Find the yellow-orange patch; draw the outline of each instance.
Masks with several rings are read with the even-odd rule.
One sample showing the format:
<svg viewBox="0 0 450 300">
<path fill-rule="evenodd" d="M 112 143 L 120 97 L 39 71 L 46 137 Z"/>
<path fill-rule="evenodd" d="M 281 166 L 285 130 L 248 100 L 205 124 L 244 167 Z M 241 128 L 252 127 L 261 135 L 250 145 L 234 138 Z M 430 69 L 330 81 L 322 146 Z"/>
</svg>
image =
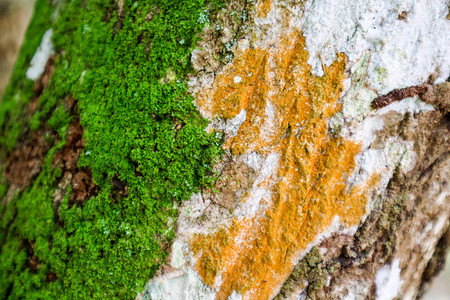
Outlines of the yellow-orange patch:
<svg viewBox="0 0 450 300">
<path fill-rule="evenodd" d="M 327 132 L 327 119 L 340 110 L 341 106 L 338 101 L 342 88 L 346 59 L 343 54 L 338 54 L 335 62 L 329 67 L 324 67 L 324 76 L 319 77 L 312 74 L 304 39 L 300 31 L 287 35 L 273 47 L 243 50 L 235 55 L 234 63 L 226 68 L 216 79 L 212 88 L 201 93 L 197 100 L 201 108 L 211 116 L 232 119 L 245 108 L 247 115 L 236 136 L 228 139 L 223 147 L 230 148 L 235 155 L 255 151 L 265 156 L 275 152 L 279 157 L 278 168 L 270 180 L 276 184 L 271 185 L 271 200 L 260 208 L 256 216 L 232 219 L 229 224 L 208 235 L 196 234 L 189 244 L 197 260 L 197 269 L 204 282 L 213 286 L 220 281 L 217 299 L 225 299 L 235 290 L 246 295 L 246 299 L 268 299 L 291 272 L 296 258 L 318 235 L 329 227 L 336 216 L 340 217 L 340 222 L 348 226 L 356 225 L 365 213 L 366 199 L 364 185 L 348 190 L 345 181 L 355 166 L 354 156 L 360 151 L 360 145 L 354 142 L 330 136 Z M 244 195 L 240 201 L 245 201 L 248 195 Z M 260 184 L 269 186 L 268 181 Z"/>
<path fill-rule="evenodd" d="M 257 16 L 260 18 L 266 18 L 268 14 L 271 10 L 273 5 L 272 0 L 262 0 L 258 2 L 256 10 L 257 10 Z"/>
</svg>

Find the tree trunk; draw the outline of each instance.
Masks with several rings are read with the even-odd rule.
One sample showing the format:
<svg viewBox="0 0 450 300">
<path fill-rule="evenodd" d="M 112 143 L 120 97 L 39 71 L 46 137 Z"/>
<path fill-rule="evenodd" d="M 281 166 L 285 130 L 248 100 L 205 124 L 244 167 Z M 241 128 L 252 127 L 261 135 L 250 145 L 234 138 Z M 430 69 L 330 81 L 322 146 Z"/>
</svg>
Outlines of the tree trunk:
<svg viewBox="0 0 450 300">
<path fill-rule="evenodd" d="M 445 1 L 407 1 L 263 0 L 211 0 L 87 1 L 75 0 L 58 2 L 38 0 L 15 70 L 0 107 L 1 212 L 0 298 L 262 299 L 412 299 L 420 297 L 442 268 L 450 242 L 450 134 L 450 46 L 449 6 Z"/>
</svg>

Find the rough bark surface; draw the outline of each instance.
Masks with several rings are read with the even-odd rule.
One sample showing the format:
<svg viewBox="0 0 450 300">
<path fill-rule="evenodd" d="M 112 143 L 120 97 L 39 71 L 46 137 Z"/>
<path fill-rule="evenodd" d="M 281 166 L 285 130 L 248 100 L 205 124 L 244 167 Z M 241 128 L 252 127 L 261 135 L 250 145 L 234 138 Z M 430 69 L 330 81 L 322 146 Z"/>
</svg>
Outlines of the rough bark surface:
<svg viewBox="0 0 450 300">
<path fill-rule="evenodd" d="M 34 20 L 0 113 L 0 216 L 0 267 L 0 298 L 65 298 L 214 299 L 419 299 L 442 268 L 450 243 L 450 62 L 448 4 L 444 1 L 381 1 L 382 5 L 363 1 L 231 0 L 191 1 L 188 9 L 177 0 L 139 2 L 125 1 L 108 2 L 62 1 L 59 5 L 47 0 L 39 0 Z"/>
<path fill-rule="evenodd" d="M 178 221 L 178 230 L 168 263 L 148 285 L 141 297 L 155 299 L 170 297 L 174 299 L 196 295 L 209 299 L 287 299 L 412 299 L 419 296 L 436 268 L 436 257 L 442 258 L 447 249 L 444 236 L 449 227 L 449 119 L 449 83 L 441 83 L 448 78 L 448 61 L 430 60 L 428 67 L 414 68 L 422 47 L 405 49 L 416 61 L 391 57 L 361 26 L 366 18 L 375 20 L 373 29 L 384 36 L 399 35 L 384 42 L 396 50 L 406 40 L 415 41 L 395 28 L 408 26 L 427 31 L 428 27 L 421 27 L 417 14 L 428 9 L 424 6 L 413 8 L 400 0 L 390 7 L 372 14 L 367 3 L 342 4 L 342 10 L 328 1 L 258 1 L 247 6 L 245 22 L 231 49 L 233 59 L 210 68 L 209 60 L 193 56 L 193 63 L 198 73 L 191 78 L 191 91 L 197 95 L 196 102 L 213 129 L 224 132 L 226 155 L 215 167 L 220 175 L 214 189 L 204 191 L 183 205 Z M 329 118 L 326 141 L 322 144 L 321 119 L 307 113 L 309 107 L 321 112 L 321 118 Z M 199 49 L 214 49 L 215 41 L 206 30 Z M 346 178 L 347 191 L 335 198 L 331 195 L 337 191 L 341 178 Z M 345 158 L 353 155 L 351 141 L 362 141 L 357 155 L 348 162 Z M 314 178 L 326 191 L 313 184 L 302 191 L 305 178 Z M 439 22 L 444 22 L 449 8 L 442 3 Z M 327 168 L 321 170 L 321 161 L 313 156 L 318 152 L 324 157 Z M 347 59 L 345 67 L 339 66 L 340 52 L 344 52 Z M 195 287 L 199 279 L 191 270 L 196 270 L 206 287 Z M 348 81 L 339 89 L 341 69 Z M 315 88 L 316 75 L 321 76 L 320 93 Z M 358 188 L 364 196 L 352 198 Z M 332 144 L 334 138 L 339 139 L 339 147 Z M 308 66 L 302 60 L 302 54 L 307 58 Z M 317 99 L 328 104 L 321 107 Z M 336 91 L 341 92 L 334 103 Z M 329 108 L 337 110 L 327 115 Z M 304 209 L 311 218 L 302 215 Z M 307 128 L 313 122 L 314 130 Z M 184 289 L 184 293 L 171 290 Z"/>
<path fill-rule="evenodd" d="M 390 122 L 386 129 L 385 135 L 377 141 L 381 145 L 388 136 L 400 136 L 406 139 L 414 138 L 418 155 L 416 168 L 405 175 L 397 175 L 390 181 L 384 196 L 386 200 L 368 216 L 366 220 L 359 228 L 354 237 L 346 235 L 336 235 L 321 242 L 315 250 L 315 262 L 310 262 L 308 256 L 297 266 L 278 294 L 277 299 L 285 299 L 297 294 L 313 299 L 343 298 L 365 294 L 367 299 L 376 299 L 383 285 L 377 287 L 375 277 L 382 266 L 391 264 L 395 259 L 399 258 L 404 291 L 398 298 L 411 299 L 423 294 L 425 287 L 442 267 L 449 246 L 448 241 L 450 197 L 444 192 L 449 190 L 448 181 L 450 174 L 450 124 L 448 114 L 448 92 L 437 96 L 447 108 L 442 111 L 434 111 L 414 116 L 410 114 L 403 116 L 394 113 L 388 116 Z M 448 88 L 449 83 L 432 89 Z"/>
</svg>

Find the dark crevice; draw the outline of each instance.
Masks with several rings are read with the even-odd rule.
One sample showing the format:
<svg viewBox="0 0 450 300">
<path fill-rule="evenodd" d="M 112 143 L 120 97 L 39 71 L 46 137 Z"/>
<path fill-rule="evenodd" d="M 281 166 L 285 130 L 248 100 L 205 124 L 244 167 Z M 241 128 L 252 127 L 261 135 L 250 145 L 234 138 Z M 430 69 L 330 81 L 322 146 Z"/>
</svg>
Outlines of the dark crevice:
<svg viewBox="0 0 450 300">
<path fill-rule="evenodd" d="M 418 299 L 422 298 L 425 292 L 426 292 L 432 281 L 445 267 L 447 255 L 449 251 L 450 247 L 450 225 L 446 231 L 439 240 L 436 247 L 432 257 L 429 261 L 422 275 L 421 285 L 420 286 L 418 295 Z"/>
</svg>

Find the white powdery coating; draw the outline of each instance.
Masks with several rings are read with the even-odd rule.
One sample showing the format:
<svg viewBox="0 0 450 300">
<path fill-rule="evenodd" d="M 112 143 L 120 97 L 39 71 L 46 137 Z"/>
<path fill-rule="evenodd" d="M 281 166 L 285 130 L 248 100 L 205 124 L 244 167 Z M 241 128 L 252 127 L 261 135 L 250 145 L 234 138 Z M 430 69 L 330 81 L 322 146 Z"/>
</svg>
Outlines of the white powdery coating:
<svg viewBox="0 0 450 300">
<path fill-rule="evenodd" d="M 404 173 L 411 171 L 415 166 L 417 156 L 413 149 L 414 142 L 410 141 L 405 141 L 399 138 L 391 138 L 386 142 L 383 150 L 377 149 L 369 149 L 370 145 L 376 140 L 377 132 L 384 128 L 384 115 L 392 111 L 402 114 L 410 113 L 414 115 L 420 113 L 434 110 L 433 106 L 422 101 L 416 96 L 391 103 L 385 107 L 375 111 L 362 113 L 358 108 L 358 101 L 354 101 L 347 97 L 348 93 L 344 97 L 344 108 L 355 113 L 342 117 L 335 116 L 330 120 L 330 124 L 334 127 L 343 126 L 342 131 L 342 136 L 354 141 L 361 143 L 361 151 L 355 158 L 357 165 L 352 175 L 347 182 L 352 185 L 364 183 L 373 175 L 377 174 L 381 175 L 379 186 L 377 189 L 379 194 L 384 189 L 391 178 L 396 167 L 399 166 Z M 352 121 L 351 117 L 358 117 Z M 358 77 L 358 73 L 352 76 Z M 360 122 L 358 118 L 364 118 Z M 355 81 L 353 77 L 351 81 Z M 350 119 L 344 117 L 350 117 Z"/>
<path fill-rule="evenodd" d="M 439 217 L 435 222 L 431 224 L 431 228 L 427 231 L 422 233 L 422 238 L 420 241 L 421 250 L 424 254 L 424 261 L 427 261 L 431 259 L 439 237 L 443 235 L 443 229 L 447 228 L 449 220 L 448 215 L 446 213 L 439 216 Z M 428 230 L 428 224 L 426 228 Z"/>
<path fill-rule="evenodd" d="M 263 162 L 263 158 L 262 155 L 261 155 L 256 152 L 250 152 L 241 156 L 242 161 L 248 166 L 252 168 L 254 171 L 258 171 L 261 167 Z"/>
<path fill-rule="evenodd" d="M 343 300 L 356 300 L 356 296 L 350 291 L 348 291 L 347 295 L 344 296 Z"/>
<path fill-rule="evenodd" d="M 376 290 L 376 300 L 391 300 L 397 296 L 400 290 L 403 283 L 400 274 L 401 270 L 399 267 L 399 259 L 395 259 L 391 265 L 385 265 L 379 269 L 377 273 L 375 278 Z"/>
<path fill-rule="evenodd" d="M 168 276 L 162 276 L 154 278 L 147 283 L 142 299 L 155 300 L 211 300 L 215 299 L 215 293 L 209 288 L 203 284 L 198 274 L 194 271 L 190 269 L 185 270 L 187 271 L 173 272 Z"/>
<path fill-rule="evenodd" d="M 382 150 L 376 149 L 369 149 L 357 155 L 356 159 L 357 167 L 354 173 L 353 172 L 354 176 L 350 177 L 348 181 L 355 185 L 361 184 L 367 181 L 372 175 L 377 174 L 381 174 L 388 170 L 386 159 L 384 155 Z"/>
<path fill-rule="evenodd" d="M 370 281 L 366 281 L 361 278 L 361 280 L 356 280 L 340 285 L 337 283 L 333 286 L 333 290 L 332 295 L 341 295 L 346 292 L 342 299 L 345 300 L 367 299 L 370 289 L 372 283 Z"/>
<path fill-rule="evenodd" d="M 305 300 L 306 298 L 306 294 L 304 293 L 302 293 L 296 296 L 296 300 Z"/>
<path fill-rule="evenodd" d="M 175 268 L 181 268 L 185 263 L 183 251 L 183 244 L 177 241 L 176 241 L 172 244 L 171 261 L 171 266 Z"/>
<path fill-rule="evenodd" d="M 355 159 L 356 163 L 356 167 L 352 174 L 348 180 L 347 183 L 352 186 L 363 184 L 375 175 L 378 175 L 379 181 L 371 198 L 374 199 L 385 190 L 395 171 L 397 170 L 405 174 L 413 170 L 416 164 L 417 159 L 417 155 L 413 150 L 414 143 L 411 141 L 405 141 L 398 137 L 392 137 L 387 140 L 383 149 L 378 149 L 370 148 L 363 151 L 357 155 Z M 366 209 L 366 213 L 363 219 L 370 213 L 374 201 L 368 201 Z"/>
<path fill-rule="evenodd" d="M 229 300 L 242 300 L 242 295 L 236 292 L 237 291 L 232 291 L 234 292 L 226 299 Z"/>
<path fill-rule="evenodd" d="M 271 189 L 275 181 L 267 182 L 276 175 L 278 169 L 280 154 L 276 152 L 271 152 L 265 159 L 262 164 L 261 169 L 258 176 L 255 180 L 251 188 L 248 192 L 249 196 L 245 198 L 245 201 L 239 203 L 233 212 L 233 216 L 246 217 L 251 217 L 255 216 L 260 209 L 263 208 L 263 200 L 269 201 L 272 195 L 271 193 Z M 268 182 L 269 184 L 265 184 Z"/>
<path fill-rule="evenodd" d="M 430 231 L 433 227 L 433 223 L 431 222 L 429 222 L 423 229 L 421 233 L 416 235 L 413 237 L 415 241 L 416 246 L 423 244 L 423 239 L 427 237 Z"/>
<path fill-rule="evenodd" d="M 366 150 L 376 139 L 376 132 L 382 130 L 384 126 L 384 121 L 382 117 L 378 115 L 367 117 L 362 121 L 354 124 L 348 128 L 344 128 L 344 132 L 343 135 L 347 137 L 351 140 L 362 143 L 361 148 L 362 151 Z"/>
<path fill-rule="evenodd" d="M 208 234 L 212 230 L 216 229 L 218 225 L 231 217 L 230 212 L 226 209 L 217 205 L 214 205 L 210 199 L 205 199 L 199 194 L 195 194 L 188 200 L 183 202 L 183 203 L 179 210 L 180 212 L 177 222 L 177 240 L 183 243 L 189 240 L 190 237 L 197 233 Z M 206 221 L 198 221 L 204 217 Z"/>
<path fill-rule="evenodd" d="M 399 101 L 394 102 L 378 110 L 377 114 L 383 115 L 391 111 L 394 111 L 400 114 L 404 114 L 408 112 L 415 114 L 421 112 L 425 112 L 430 111 L 435 109 L 431 104 L 426 103 L 422 101 L 416 96 L 408 98 Z"/>
<path fill-rule="evenodd" d="M 438 197 L 437 197 L 435 202 L 439 205 L 443 204 L 444 200 L 448 197 L 450 196 L 450 191 L 446 191 L 438 195 Z"/>
<path fill-rule="evenodd" d="M 273 137 L 276 131 L 277 126 L 279 121 L 276 117 L 276 113 L 277 113 L 276 109 L 275 102 L 270 99 L 266 99 L 266 103 L 264 113 L 265 119 L 264 117 L 264 122 L 261 126 L 261 134 L 262 132 L 260 139 L 269 142 Z M 272 98 L 270 94 L 272 93 L 269 93 L 269 97 Z"/>
<path fill-rule="evenodd" d="M 350 64 L 356 62 L 363 51 L 372 50 L 373 54 L 369 68 L 369 83 L 382 94 L 386 93 L 393 89 L 425 83 L 428 77 L 440 67 L 437 82 L 443 82 L 450 73 L 450 25 L 446 17 L 448 10 L 448 4 L 446 0 L 389 0 L 377 1 L 357 0 L 353 1 L 341 0 L 317 0 L 306 2 L 302 27 L 310 57 L 308 61 L 313 66 L 313 72 L 317 75 L 323 75 L 322 62 L 328 66 L 336 59 L 336 53 L 343 52 L 349 57 Z M 401 21 L 398 17 L 404 10 L 407 14 L 407 19 Z"/>
<path fill-rule="evenodd" d="M 375 92 L 371 90 L 366 86 L 367 70 L 369 64 L 370 56 L 370 52 L 365 52 L 359 60 L 359 61 L 354 64 L 351 69 L 352 76 L 350 80 L 351 82 L 351 86 L 343 98 L 343 108 L 342 112 L 344 117 L 348 119 L 355 119 L 360 122 L 371 110 L 370 105 L 373 99 L 377 96 Z"/>
<path fill-rule="evenodd" d="M 356 165 L 355 170 L 347 181 L 351 186 L 361 184 L 367 181 L 373 175 L 380 174 L 380 181 L 376 190 L 376 194 L 380 194 L 386 187 L 394 172 L 397 166 L 404 173 L 411 171 L 415 167 L 417 155 L 413 150 L 414 141 L 405 141 L 400 138 L 390 138 L 386 141 L 384 149 L 377 149 L 369 148 L 376 138 L 378 132 L 384 128 L 384 115 L 389 112 L 394 111 L 400 114 L 404 114 L 408 112 L 412 114 L 416 114 L 429 111 L 435 108 L 421 100 L 416 96 L 395 102 L 379 110 L 367 114 L 361 122 L 353 121 L 348 124 L 337 124 L 341 121 L 336 117 L 333 118 L 331 123 L 334 127 L 343 125 L 342 135 L 351 140 L 361 143 L 361 152 L 355 157 Z M 371 201 L 369 201 L 367 209 L 370 209 Z"/>
<path fill-rule="evenodd" d="M 54 52 L 52 43 L 51 39 L 53 32 L 51 28 L 45 32 L 40 45 L 34 55 L 30 63 L 30 66 L 26 72 L 26 76 L 28 79 L 35 80 L 39 78 L 45 70 L 45 66 L 49 58 Z"/>
<path fill-rule="evenodd" d="M 237 84 L 242 82 L 242 78 L 239 76 L 235 76 L 233 80 L 235 81 L 233 82 Z"/>
<path fill-rule="evenodd" d="M 387 141 L 383 150 L 386 158 L 387 165 L 393 173 L 396 167 L 400 167 L 401 171 L 405 173 L 412 171 L 416 164 L 417 160 L 417 154 L 413 151 L 414 141 L 405 141 L 400 138 L 391 137 Z"/>
<path fill-rule="evenodd" d="M 246 110 L 242 109 L 241 112 L 232 119 L 226 122 L 225 131 L 225 132 L 227 135 L 227 137 L 233 137 L 237 135 L 239 129 L 242 124 L 246 119 L 246 114 L 247 114 Z"/>
</svg>

